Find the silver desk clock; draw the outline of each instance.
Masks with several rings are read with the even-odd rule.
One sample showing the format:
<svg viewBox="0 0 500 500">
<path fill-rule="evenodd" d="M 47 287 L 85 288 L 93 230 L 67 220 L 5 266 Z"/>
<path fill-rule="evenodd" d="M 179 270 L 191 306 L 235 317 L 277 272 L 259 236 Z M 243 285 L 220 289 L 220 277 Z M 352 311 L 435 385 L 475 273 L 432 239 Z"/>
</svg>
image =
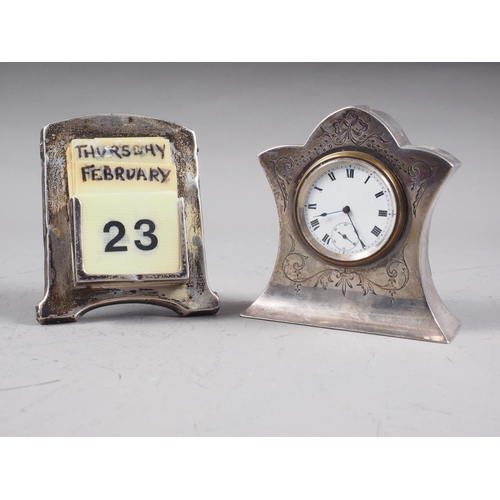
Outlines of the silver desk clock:
<svg viewBox="0 0 500 500">
<path fill-rule="evenodd" d="M 412 146 L 399 125 L 387 114 L 365 106 L 352 106 L 335 112 L 319 124 L 304 146 L 284 146 L 265 151 L 259 157 L 274 194 L 279 216 L 280 234 L 278 258 L 269 284 L 264 292 L 241 316 L 246 317 L 436 342 L 449 343 L 457 333 L 460 323 L 443 304 L 434 287 L 428 257 L 428 238 L 432 212 L 441 187 L 461 164 L 456 158 L 438 149 Z"/>
<path fill-rule="evenodd" d="M 43 177 L 44 239 L 45 245 L 45 295 L 36 308 L 38 322 L 43 324 L 75 321 L 89 310 L 109 304 L 142 302 L 171 308 L 180 315 L 215 313 L 219 308 L 219 300 L 207 284 L 202 233 L 198 178 L 197 148 L 194 133 L 178 125 L 149 117 L 118 115 L 93 115 L 51 124 L 42 129 L 41 150 Z"/>
</svg>

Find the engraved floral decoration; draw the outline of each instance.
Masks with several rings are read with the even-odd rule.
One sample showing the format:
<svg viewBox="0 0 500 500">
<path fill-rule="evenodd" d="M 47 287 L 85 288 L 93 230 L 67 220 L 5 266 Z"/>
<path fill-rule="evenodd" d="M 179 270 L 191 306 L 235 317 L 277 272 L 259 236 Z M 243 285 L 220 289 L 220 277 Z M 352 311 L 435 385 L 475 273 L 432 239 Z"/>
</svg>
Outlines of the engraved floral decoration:
<svg viewBox="0 0 500 500">
<path fill-rule="evenodd" d="M 396 157 L 387 150 L 383 148 L 378 144 L 373 141 L 368 141 L 367 146 L 375 151 L 380 155 L 384 157 L 387 162 L 407 174 L 409 178 L 409 183 L 411 191 L 417 190 L 412 206 L 413 215 L 416 216 L 419 203 L 427 188 L 431 180 L 434 173 L 434 168 L 423 160 L 414 157 L 410 157 L 411 163 L 408 165 Z"/>
<path fill-rule="evenodd" d="M 293 170 L 294 167 L 292 158 L 288 156 L 283 156 L 272 162 L 273 171 L 283 198 L 284 210 L 286 210 L 288 199 L 288 193 L 287 186 L 290 181 L 290 177 L 289 173 Z"/>
<path fill-rule="evenodd" d="M 282 265 L 283 272 L 287 279 L 295 283 L 296 294 L 300 293 L 302 285 L 321 287 L 325 290 L 332 287 L 341 288 L 344 297 L 348 290 L 359 286 L 365 295 L 372 293 L 376 296 L 380 293 L 389 297 L 392 303 L 397 292 L 405 287 L 409 280 L 409 270 L 404 257 L 404 247 L 397 257 L 390 258 L 385 268 L 384 282 L 378 282 L 367 277 L 364 272 L 342 267 L 329 267 L 313 274 L 307 273 L 306 269 L 308 256 L 295 251 L 296 246 L 294 238 L 290 235 L 291 243 L 290 250 L 283 260 Z"/>
<path fill-rule="evenodd" d="M 350 109 L 331 122 L 327 120 L 320 125 L 314 138 L 316 146 L 312 146 L 307 150 L 303 148 L 297 148 L 296 154 L 289 154 L 269 162 L 283 200 L 283 210 L 285 211 L 289 202 L 289 186 L 292 172 L 296 167 L 303 166 L 324 154 L 332 152 L 337 148 L 351 146 L 367 148 L 372 150 L 385 160 L 389 164 L 406 174 L 410 190 L 416 192 L 412 205 L 412 213 L 416 217 L 419 204 L 433 176 L 434 168 L 423 160 L 415 157 L 410 157 L 409 162 L 405 161 L 386 145 L 390 141 L 383 136 L 387 131 L 384 127 L 381 132 L 369 119 L 369 115 L 362 119 L 358 110 Z"/>
<path fill-rule="evenodd" d="M 410 177 L 411 190 L 413 191 L 418 183 L 418 187 L 415 198 L 412 206 L 413 210 L 413 215 L 416 216 L 417 208 L 420 201 L 434 174 L 434 169 L 426 162 L 415 158 L 411 158 L 412 162 L 408 168 L 408 173 Z"/>
<path fill-rule="evenodd" d="M 338 146 L 342 146 L 348 141 L 357 146 L 362 146 L 369 139 L 376 139 L 384 143 L 389 142 L 382 137 L 383 133 L 374 133 L 368 134 L 369 125 L 360 118 L 359 114 L 353 110 L 349 110 L 338 119 L 332 122 L 326 122 L 320 127 L 323 132 L 330 140 L 333 145 Z"/>
</svg>

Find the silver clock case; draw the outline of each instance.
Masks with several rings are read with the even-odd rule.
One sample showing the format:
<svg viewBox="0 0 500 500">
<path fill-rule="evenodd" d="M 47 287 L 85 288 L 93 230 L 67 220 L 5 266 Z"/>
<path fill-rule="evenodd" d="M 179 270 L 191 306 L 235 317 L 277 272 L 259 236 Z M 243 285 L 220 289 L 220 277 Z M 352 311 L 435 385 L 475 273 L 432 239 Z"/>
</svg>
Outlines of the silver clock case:
<svg viewBox="0 0 500 500">
<path fill-rule="evenodd" d="M 460 167 L 460 162 L 447 152 L 434 148 L 412 146 L 400 126 L 387 114 L 366 106 L 352 106 L 337 111 L 321 122 L 303 146 L 284 146 L 264 151 L 259 158 L 273 192 L 278 210 L 280 232 L 278 257 L 269 283 L 265 291 L 242 315 L 244 317 L 436 342 L 449 343 L 457 333 L 460 323 L 444 305 L 434 286 L 428 256 L 429 231 L 433 209 L 443 184 Z M 386 253 L 374 261 L 360 265 L 341 265 L 331 262 L 314 252 L 304 240 L 294 215 L 298 186 L 310 167 L 323 158 L 337 153 L 343 156 L 362 154 L 382 163 L 398 179 L 403 191 L 406 214 L 404 225 L 397 240 Z"/>
<path fill-rule="evenodd" d="M 192 131 L 177 124 L 143 116 L 110 114 L 85 116 L 47 125 L 42 131 L 40 149 L 42 164 L 43 226 L 45 258 L 45 295 L 36 308 L 37 320 L 42 324 L 69 322 L 75 321 L 90 310 L 107 305 L 123 303 L 147 303 L 169 308 L 182 316 L 197 314 L 215 314 L 219 309 L 219 298 L 210 288 L 207 281 L 202 229 L 196 137 Z M 88 276 L 83 272 L 80 243 L 78 202 L 69 198 L 66 148 L 73 139 L 91 139 L 100 137 L 164 137 L 170 141 L 172 157 L 177 169 L 177 176 L 181 234 L 181 269 L 179 273 L 168 275 Z"/>
</svg>

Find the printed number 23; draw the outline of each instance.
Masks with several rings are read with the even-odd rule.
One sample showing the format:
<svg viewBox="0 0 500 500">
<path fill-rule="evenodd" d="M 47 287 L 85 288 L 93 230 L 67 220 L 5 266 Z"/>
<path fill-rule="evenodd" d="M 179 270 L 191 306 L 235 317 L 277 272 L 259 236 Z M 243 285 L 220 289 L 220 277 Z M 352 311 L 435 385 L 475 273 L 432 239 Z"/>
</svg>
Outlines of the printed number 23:
<svg viewBox="0 0 500 500">
<path fill-rule="evenodd" d="M 143 225 L 148 225 L 148 230 L 143 232 L 142 236 L 150 239 L 149 244 L 144 244 L 139 240 L 135 240 L 134 242 L 137 248 L 144 251 L 152 250 L 158 246 L 158 238 L 153 234 L 156 228 L 154 222 L 148 219 L 141 219 L 135 223 L 134 229 L 140 230 Z M 112 227 L 116 227 L 118 230 L 118 234 L 112 239 L 108 243 L 105 248 L 105 252 L 115 252 L 126 251 L 128 250 L 127 246 L 115 246 L 125 235 L 126 230 L 123 224 L 118 221 L 110 221 L 103 227 L 103 232 L 108 233 Z"/>
</svg>

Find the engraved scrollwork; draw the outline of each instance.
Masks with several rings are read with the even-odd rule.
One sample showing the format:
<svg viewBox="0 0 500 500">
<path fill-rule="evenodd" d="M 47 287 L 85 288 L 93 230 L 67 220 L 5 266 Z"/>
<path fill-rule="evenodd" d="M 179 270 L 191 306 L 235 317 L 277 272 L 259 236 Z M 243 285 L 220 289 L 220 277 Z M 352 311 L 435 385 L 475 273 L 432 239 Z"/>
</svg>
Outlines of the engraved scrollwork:
<svg viewBox="0 0 500 500">
<path fill-rule="evenodd" d="M 368 141 L 378 140 L 383 143 L 389 142 L 382 137 L 383 132 L 377 133 L 369 133 L 369 127 L 368 123 L 362 120 L 359 115 L 354 110 L 350 110 L 342 114 L 336 121 L 324 123 L 320 128 L 320 136 L 325 138 L 324 144 L 320 144 L 304 153 L 298 161 L 290 156 L 282 156 L 275 160 L 270 162 L 275 178 L 283 200 L 283 209 L 285 212 L 289 200 L 288 191 L 288 185 L 290 181 L 290 173 L 297 165 L 297 163 L 306 163 L 328 150 L 328 148 L 342 146 L 348 141 L 357 146 L 362 146 Z"/>
<path fill-rule="evenodd" d="M 363 146 L 367 140 L 375 138 L 384 143 L 389 142 L 382 137 L 383 133 L 368 133 L 369 125 L 364 121 L 360 117 L 355 111 L 349 110 L 336 120 L 322 125 L 321 129 L 334 146 L 342 146 L 348 141 L 357 146 Z"/>
<path fill-rule="evenodd" d="M 367 277 L 365 273 L 348 268 L 334 267 L 327 268 L 311 275 L 305 271 L 308 256 L 295 251 L 295 239 L 290 235 L 291 243 L 290 250 L 283 260 L 282 270 L 286 278 L 295 284 L 296 294 L 300 293 L 300 287 L 305 284 L 314 287 L 321 287 L 326 290 L 330 287 L 340 288 L 345 297 L 348 288 L 361 287 L 364 296 L 370 293 L 377 295 L 381 293 L 388 296 L 392 303 L 395 298 L 396 293 L 405 287 L 409 280 L 409 269 L 404 258 L 404 247 L 398 257 L 390 258 L 385 268 L 385 282 L 380 283 Z"/>
<path fill-rule="evenodd" d="M 411 190 L 414 190 L 418 183 L 418 187 L 412 207 L 414 216 L 416 216 L 417 208 L 420 201 L 431 180 L 435 170 L 426 162 L 422 160 L 411 158 L 412 162 L 408 168 L 408 173 L 411 179 Z"/>
<path fill-rule="evenodd" d="M 416 216 L 418 206 L 423 195 L 429 184 L 433 174 L 433 169 L 429 164 L 422 160 L 414 158 L 410 158 L 412 163 L 408 165 L 382 144 L 390 141 L 383 138 L 383 133 L 369 133 L 369 125 L 353 110 L 349 110 L 338 119 L 330 123 L 325 124 L 320 128 L 329 138 L 334 146 L 341 146 L 349 141 L 357 146 L 364 146 L 374 150 L 384 158 L 391 165 L 406 173 L 410 179 L 410 188 L 412 191 L 416 189 L 416 194 L 412 206 L 414 216 Z"/>
<path fill-rule="evenodd" d="M 288 191 L 287 187 L 290 181 L 290 172 L 294 169 L 293 159 L 288 156 L 283 156 L 272 162 L 272 166 L 274 174 L 278 184 L 283 200 L 283 210 L 285 211 L 287 206 L 288 200 Z"/>
<path fill-rule="evenodd" d="M 385 159 L 385 161 L 394 167 L 398 168 L 398 169 L 408 173 L 408 168 L 404 162 L 402 161 L 391 152 L 387 149 L 383 147 L 378 143 L 372 140 L 371 140 L 366 143 L 366 146 L 371 149 L 372 149 Z"/>
<path fill-rule="evenodd" d="M 414 157 L 410 157 L 411 163 L 408 165 L 403 162 L 388 150 L 383 148 L 377 143 L 373 141 L 368 141 L 366 145 L 375 151 L 381 156 L 390 164 L 407 174 L 409 178 L 409 182 L 411 191 L 417 190 L 412 206 L 413 215 L 416 217 L 418 206 L 433 176 L 434 170 L 428 163 L 423 160 Z"/>
<path fill-rule="evenodd" d="M 416 217 L 419 204 L 433 176 L 433 169 L 426 161 L 411 156 L 409 163 L 405 162 L 398 154 L 385 144 L 390 140 L 383 137 L 384 132 L 370 132 L 370 126 L 368 122 L 363 120 L 357 112 L 351 109 L 343 113 L 340 117 L 333 121 L 323 123 L 319 129 L 319 134 L 316 139 L 322 138 L 322 144 L 307 151 L 293 159 L 292 155 L 282 156 L 270 162 L 283 202 L 283 212 L 287 208 L 289 201 L 288 187 L 291 179 L 291 173 L 295 167 L 308 163 L 329 149 L 344 146 L 348 143 L 358 147 L 362 146 L 371 149 L 384 159 L 388 164 L 405 173 L 409 179 L 410 190 L 416 192 L 412 205 L 412 213 Z"/>
</svg>

